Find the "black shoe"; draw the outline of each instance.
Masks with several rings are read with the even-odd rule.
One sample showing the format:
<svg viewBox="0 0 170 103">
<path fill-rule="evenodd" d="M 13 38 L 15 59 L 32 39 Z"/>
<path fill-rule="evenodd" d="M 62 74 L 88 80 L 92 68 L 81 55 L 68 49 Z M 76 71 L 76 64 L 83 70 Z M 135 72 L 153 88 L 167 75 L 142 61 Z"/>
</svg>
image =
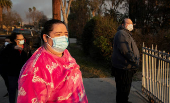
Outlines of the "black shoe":
<svg viewBox="0 0 170 103">
<path fill-rule="evenodd" d="M 3 96 L 4 98 L 8 96 L 8 93 Z"/>
</svg>

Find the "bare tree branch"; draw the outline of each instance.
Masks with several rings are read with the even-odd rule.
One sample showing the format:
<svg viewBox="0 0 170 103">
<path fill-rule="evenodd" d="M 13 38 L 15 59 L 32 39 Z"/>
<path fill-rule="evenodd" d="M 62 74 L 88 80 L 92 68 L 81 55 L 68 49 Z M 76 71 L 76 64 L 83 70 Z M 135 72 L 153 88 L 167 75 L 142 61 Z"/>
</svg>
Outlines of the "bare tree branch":
<svg viewBox="0 0 170 103">
<path fill-rule="evenodd" d="M 66 9 L 66 0 L 64 0 L 64 6 Z"/>
<path fill-rule="evenodd" d="M 68 19 L 68 14 L 69 14 L 71 3 L 73 0 L 69 0 L 69 2 L 67 12 L 66 16 Z"/>
<path fill-rule="evenodd" d="M 65 7 L 63 6 L 63 2 L 64 1 L 60 0 L 61 6 L 62 9 L 61 9 L 64 14 L 65 12 Z"/>
</svg>

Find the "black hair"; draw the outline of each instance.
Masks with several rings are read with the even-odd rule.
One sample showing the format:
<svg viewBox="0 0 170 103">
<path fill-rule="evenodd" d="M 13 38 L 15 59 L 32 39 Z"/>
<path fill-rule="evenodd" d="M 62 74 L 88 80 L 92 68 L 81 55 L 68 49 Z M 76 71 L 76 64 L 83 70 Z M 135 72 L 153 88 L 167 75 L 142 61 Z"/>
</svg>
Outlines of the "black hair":
<svg viewBox="0 0 170 103">
<path fill-rule="evenodd" d="M 10 39 L 10 36 L 6 36 L 5 40 L 6 39 Z"/>
<path fill-rule="evenodd" d="M 15 43 L 15 38 L 16 40 L 17 35 L 23 35 L 20 33 L 13 32 L 10 36 L 9 38 L 12 43 Z"/>
<path fill-rule="evenodd" d="M 53 32 L 53 24 L 64 24 L 64 25 L 66 24 L 62 21 L 55 19 L 50 19 L 52 20 L 48 20 L 44 25 L 43 29 L 41 33 L 41 38 L 44 43 L 43 36 L 43 34 L 45 34 L 49 35 L 52 30 Z"/>
<path fill-rule="evenodd" d="M 121 24 L 125 24 L 125 19 L 123 19 L 123 22 L 122 20 Z"/>
</svg>

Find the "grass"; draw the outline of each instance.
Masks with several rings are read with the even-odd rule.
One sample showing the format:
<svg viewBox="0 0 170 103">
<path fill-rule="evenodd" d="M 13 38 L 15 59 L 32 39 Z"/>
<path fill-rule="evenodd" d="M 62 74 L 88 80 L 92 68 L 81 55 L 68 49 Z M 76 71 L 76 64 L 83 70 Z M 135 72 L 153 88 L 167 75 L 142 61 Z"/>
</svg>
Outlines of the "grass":
<svg viewBox="0 0 170 103">
<path fill-rule="evenodd" d="M 111 77 L 111 71 L 107 68 L 106 68 L 107 66 L 103 64 L 105 63 L 96 61 L 89 57 L 84 54 L 80 46 L 76 44 L 70 44 L 69 49 L 68 49 L 73 58 L 75 58 L 75 59 L 77 63 L 80 67 L 80 69 L 82 73 L 83 78 L 102 78 Z"/>
<path fill-rule="evenodd" d="M 68 49 L 73 58 L 75 58 L 75 59 L 77 63 L 80 67 L 80 69 L 82 73 L 83 78 L 103 78 L 112 77 L 111 75 L 111 71 L 107 66 L 105 63 L 94 60 L 93 59 L 89 57 L 84 54 L 82 49 L 80 45 L 74 44 L 70 44 L 69 49 Z M 134 81 L 141 81 L 142 77 L 142 73 L 141 69 L 138 69 L 138 70 L 135 74 L 133 78 Z"/>
</svg>

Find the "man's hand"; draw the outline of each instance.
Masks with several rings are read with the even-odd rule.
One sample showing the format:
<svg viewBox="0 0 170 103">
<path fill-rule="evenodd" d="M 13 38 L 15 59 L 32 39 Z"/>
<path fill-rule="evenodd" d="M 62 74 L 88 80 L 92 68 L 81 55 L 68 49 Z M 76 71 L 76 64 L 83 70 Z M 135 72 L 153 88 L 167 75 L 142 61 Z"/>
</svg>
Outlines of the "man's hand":
<svg viewBox="0 0 170 103">
<path fill-rule="evenodd" d="M 22 50 L 24 49 L 18 46 L 15 46 L 14 49 L 21 50 Z"/>
</svg>

